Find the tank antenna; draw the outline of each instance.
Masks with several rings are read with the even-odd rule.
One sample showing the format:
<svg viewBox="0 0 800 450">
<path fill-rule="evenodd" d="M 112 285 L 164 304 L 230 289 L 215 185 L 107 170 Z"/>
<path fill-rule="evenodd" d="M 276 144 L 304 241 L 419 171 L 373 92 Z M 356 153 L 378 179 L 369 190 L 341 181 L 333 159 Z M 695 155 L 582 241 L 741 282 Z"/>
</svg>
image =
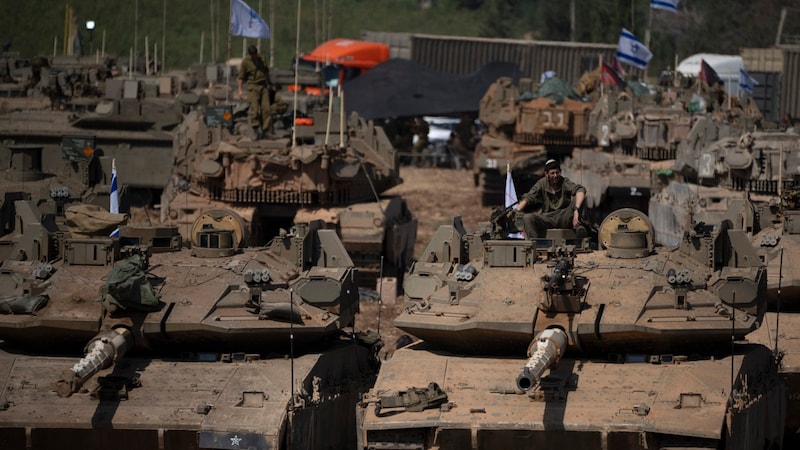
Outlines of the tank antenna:
<svg viewBox="0 0 800 450">
<path fill-rule="evenodd" d="M 736 293 L 735 289 L 732 293 L 731 321 L 732 324 L 731 329 L 731 366 L 730 387 L 730 391 L 731 397 L 734 389 L 735 371 L 734 361 L 735 341 L 735 321 Z"/>
<path fill-rule="evenodd" d="M 363 161 L 359 156 L 359 164 L 363 171 L 374 196 L 375 196 L 376 201 L 382 214 L 386 214 L 380 202 L 380 198 L 368 173 L 363 163 Z"/>
<path fill-rule="evenodd" d="M 783 260 L 784 248 L 785 247 L 781 246 L 780 254 L 779 269 L 779 275 L 777 293 L 777 307 L 776 320 L 775 343 L 774 354 L 777 355 L 778 353 L 779 328 L 781 307 L 781 290 L 782 274 Z"/>
<path fill-rule="evenodd" d="M 290 400 L 290 409 L 294 409 L 294 397 L 295 393 L 294 384 L 294 363 L 293 340 L 294 338 L 293 333 L 294 311 L 293 313 L 294 296 L 294 292 L 293 288 L 289 288 L 290 296 L 290 318 L 289 322 L 290 326 L 290 336 L 289 334 L 290 342 L 290 383 L 291 389 Z"/>
<path fill-rule="evenodd" d="M 295 86 L 299 86 L 299 56 L 300 34 L 300 24 L 301 2 L 298 0 L 297 5 L 297 13 L 296 38 L 294 70 L 294 82 Z M 297 137 L 296 133 L 297 125 L 296 126 L 297 119 L 298 89 L 295 89 L 293 95 L 292 144 L 292 149 L 296 148 L 296 141 Z"/>
<path fill-rule="evenodd" d="M 340 112 L 339 116 L 340 120 L 339 141 L 339 146 L 342 150 L 346 147 L 345 140 L 345 129 L 346 121 L 345 119 L 346 113 L 344 101 L 344 92 L 342 88 L 342 84 L 340 82 L 337 86 L 337 90 L 339 94 L 339 104 Z"/>
<path fill-rule="evenodd" d="M 325 138 L 325 146 L 327 150 L 329 144 L 332 116 L 334 101 L 334 91 L 329 85 L 328 90 L 328 110 L 326 127 Z M 344 113 L 340 111 L 340 115 Z"/>
<path fill-rule="evenodd" d="M 383 254 L 380 258 L 379 284 L 378 291 L 379 289 L 378 302 L 378 316 L 377 329 L 377 333 L 380 337 L 381 317 L 382 303 L 383 285 L 382 287 L 383 282 L 384 260 Z"/>
</svg>

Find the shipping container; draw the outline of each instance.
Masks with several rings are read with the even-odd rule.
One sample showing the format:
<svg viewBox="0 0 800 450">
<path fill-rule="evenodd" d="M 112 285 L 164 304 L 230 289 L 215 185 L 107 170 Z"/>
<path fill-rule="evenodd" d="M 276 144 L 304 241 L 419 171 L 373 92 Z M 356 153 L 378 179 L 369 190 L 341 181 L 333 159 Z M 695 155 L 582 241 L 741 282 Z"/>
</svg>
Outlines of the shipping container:
<svg viewBox="0 0 800 450">
<path fill-rule="evenodd" d="M 455 36 L 431 35 L 364 31 L 361 37 L 366 40 L 385 43 L 390 46 L 392 57 L 407 58 L 441 72 L 453 74 L 467 74 L 475 72 L 487 63 L 497 61 L 514 63 L 519 65 L 523 77 L 531 78 L 538 81 L 545 71 L 554 71 L 556 76 L 569 83 L 575 85 L 583 73 L 598 67 L 600 58 L 609 61 L 616 56 L 617 44 L 609 44 L 501 39 Z M 628 73 L 634 77 L 642 77 L 643 71 L 627 66 Z"/>
<path fill-rule="evenodd" d="M 749 72 L 770 72 L 779 73 L 783 71 L 783 51 L 778 48 L 744 48 L 739 52 L 743 60 L 745 69 Z"/>
<path fill-rule="evenodd" d="M 740 50 L 746 70 L 750 73 L 759 84 L 754 87 L 753 96 L 767 121 L 779 122 L 787 112 L 794 118 L 800 117 L 800 46 L 779 46 L 767 48 L 745 48 Z"/>
<path fill-rule="evenodd" d="M 781 102 L 780 106 L 783 113 L 789 113 L 796 121 L 800 116 L 800 47 L 794 47 L 792 48 L 783 48 L 784 52 L 783 59 L 783 69 L 781 87 Z"/>
<path fill-rule="evenodd" d="M 758 84 L 753 87 L 752 97 L 762 114 L 765 120 L 776 123 L 780 121 L 782 115 L 780 102 L 781 94 L 781 81 L 782 77 L 780 72 L 753 71 L 749 73 Z"/>
</svg>

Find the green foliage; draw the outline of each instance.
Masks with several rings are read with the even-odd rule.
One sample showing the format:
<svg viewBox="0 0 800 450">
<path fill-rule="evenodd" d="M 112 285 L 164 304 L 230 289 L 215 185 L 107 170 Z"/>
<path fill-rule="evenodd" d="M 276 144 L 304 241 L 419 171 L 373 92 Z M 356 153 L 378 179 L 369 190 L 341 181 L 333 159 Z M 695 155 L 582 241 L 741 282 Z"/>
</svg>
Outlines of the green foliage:
<svg viewBox="0 0 800 450">
<path fill-rule="evenodd" d="M 378 31 L 565 41 L 570 39 L 570 0 L 432 0 L 426 9 L 420 0 L 314 0 L 310 1 L 246 0 L 251 7 L 259 9 L 272 28 L 273 39 L 259 43 L 265 53 L 273 52 L 275 66 L 287 67 L 297 51 L 306 52 L 328 39 L 335 37 L 360 38 L 363 31 Z M 92 0 L 70 0 L 69 5 L 78 13 L 80 25 L 90 18 L 98 24 L 91 38 L 94 49 L 100 49 L 105 41 L 105 51 L 118 55 L 123 65 L 134 48 L 143 56 L 146 37 L 152 52 L 157 44 L 160 58 L 166 43 L 166 69 L 182 69 L 201 59 L 205 62 L 241 56 L 246 42 L 241 38 L 228 36 L 229 0 L 134 0 L 107 2 Z M 681 58 L 697 52 L 738 53 L 740 48 L 769 46 L 774 42 L 782 0 L 735 0 L 728 2 L 705 0 L 687 0 L 680 3 L 678 14 L 653 10 L 650 48 L 655 55 L 650 67 L 651 74 L 673 64 L 677 54 Z M 29 56 L 63 52 L 66 1 L 39 0 L 34 2 L 15 2 L 0 15 L 0 43 L 12 39 L 11 50 Z M 643 40 L 651 12 L 647 1 L 573 0 L 576 6 L 575 23 L 576 40 L 587 42 L 615 43 L 623 26 Z M 797 17 L 786 23 L 786 32 L 800 35 Z M 88 53 L 89 33 L 81 26 L 84 47 Z M 300 48 L 296 48 L 298 8 L 300 12 Z M 166 4 L 166 28 L 163 12 Z"/>
</svg>

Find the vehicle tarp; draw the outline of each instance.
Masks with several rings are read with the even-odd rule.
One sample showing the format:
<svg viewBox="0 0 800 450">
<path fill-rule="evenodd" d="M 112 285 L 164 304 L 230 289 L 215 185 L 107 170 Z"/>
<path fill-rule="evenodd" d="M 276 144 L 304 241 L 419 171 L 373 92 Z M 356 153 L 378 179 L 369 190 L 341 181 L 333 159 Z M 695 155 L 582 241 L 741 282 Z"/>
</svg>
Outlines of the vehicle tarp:
<svg viewBox="0 0 800 450">
<path fill-rule="evenodd" d="M 481 99 L 492 83 L 501 77 L 511 77 L 517 84 L 521 73 L 518 64 L 499 62 L 488 63 L 476 72 L 466 75 L 457 75 L 442 73 L 421 64 L 408 60 L 395 58 L 381 63 L 367 73 L 347 82 L 343 85 L 345 108 L 348 114 L 356 112 L 365 119 L 382 119 L 394 117 L 429 116 L 440 116 L 474 112 L 478 112 Z"/>
<path fill-rule="evenodd" d="M 531 93 L 525 93 L 521 95 L 521 100 L 526 100 L 542 98 L 548 98 L 552 100 L 557 104 L 563 104 L 564 100 L 568 98 L 577 101 L 587 101 L 577 93 L 575 89 L 564 81 L 556 77 L 551 77 L 544 80 L 535 92 Z"/>
</svg>

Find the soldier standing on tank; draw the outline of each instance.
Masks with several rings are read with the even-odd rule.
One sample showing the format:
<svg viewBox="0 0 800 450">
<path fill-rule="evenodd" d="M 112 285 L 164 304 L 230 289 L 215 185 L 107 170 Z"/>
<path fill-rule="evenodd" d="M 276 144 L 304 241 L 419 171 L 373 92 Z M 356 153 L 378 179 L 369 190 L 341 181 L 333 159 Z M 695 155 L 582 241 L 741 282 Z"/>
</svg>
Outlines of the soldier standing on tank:
<svg viewBox="0 0 800 450">
<path fill-rule="evenodd" d="M 545 177 L 536 182 L 532 188 L 523 196 L 517 206 L 517 210 L 523 212 L 527 209 L 542 208 L 538 213 L 532 212 L 523 214 L 524 228 L 527 238 L 532 239 L 545 237 L 547 229 L 556 228 L 570 228 L 577 229 L 580 225 L 580 214 L 586 191 L 584 187 L 565 178 L 561 174 L 560 164 L 555 159 L 549 159 L 545 165 Z"/>
<path fill-rule="evenodd" d="M 273 88 L 268 68 L 258 51 L 255 45 L 250 45 L 247 50 L 247 56 L 241 61 L 238 77 L 238 93 L 240 98 L 245 98 L 242 85 L 246 85 L 247 94 L 246 98 L 249 104 L 248 118 L 250 124 L 258 134 L 262 138 L 272 134 L 272 124 L 270 90 Z"/>
</svg>

